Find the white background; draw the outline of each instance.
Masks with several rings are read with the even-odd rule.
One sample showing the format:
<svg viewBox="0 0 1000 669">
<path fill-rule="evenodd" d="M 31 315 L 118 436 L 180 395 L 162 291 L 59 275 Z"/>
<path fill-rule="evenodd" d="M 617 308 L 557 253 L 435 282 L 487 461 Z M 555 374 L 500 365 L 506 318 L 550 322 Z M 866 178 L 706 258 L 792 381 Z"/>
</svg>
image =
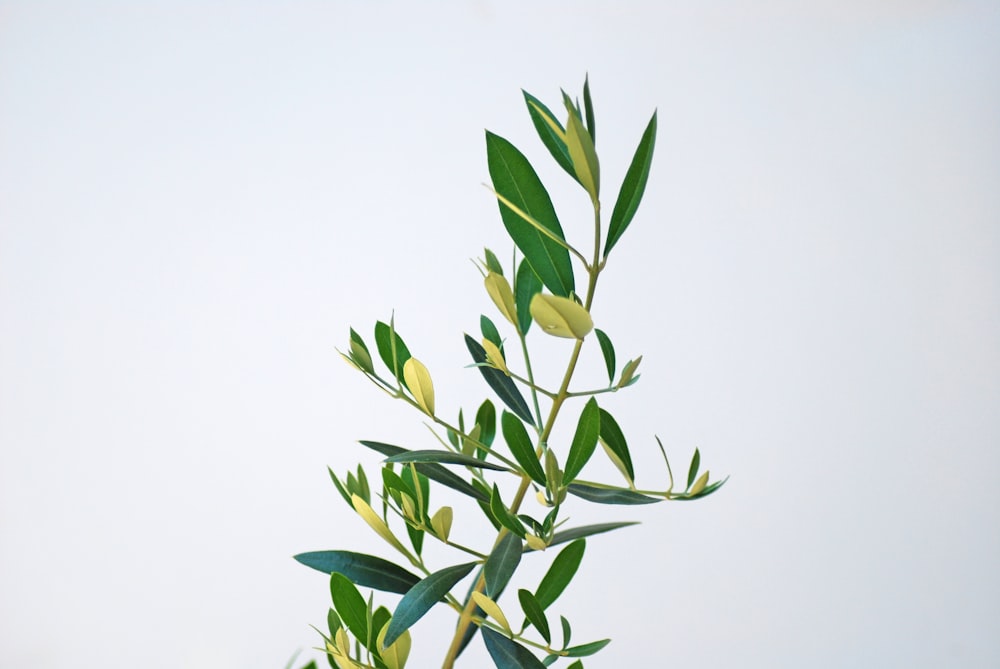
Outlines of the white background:
<svg viewBox="0 0 1000 669">
<path fill-rule="evenodd" d="M 508 258 L 510 250 L 486 182 L 484 126 L 520 145 L 550 184 L 569 237 L 587 240 L 586 201 L 541 148 L 523 107 L 522 86 L 558 109 L 559 86 L 575 94 L 590 72 L 608 211 L 647 117 L 658 107 L 660 130 L 645 203 L 608 265 L 593 312 L 625 358 L 645 354 L 640 384 L 603 401 L 624 426 L 645 486 L 663 485 L 656 433 L 680 470 L 696 445 L 708 467 L 731 481 L 706 501 L 631 510 L 573 507 L 574 523 L 624 516 L 644 525 L 590 540 L 578 580 L 552 609 L 574 621 L 574 640 L 615 639 L 588 667 L 997 667 L 1000 659 L 1000 11 L 993 2 L 645 3 L 329 2 L 0 2 L 0 667 L 282 667 L 296 649 L 314 645 L 329 602 L 325 578 L 290 559 L 301 550 L 344 548 L 389 554 L 339 499 L 325 472 L 378 461 L 353 442 L 360 437 L 431 448 L 418 416 L 384 397 L 338 359 L 352 325 L 370 341 L 372 324 L 392 314 L 414 353 L 432 369 L 443 415 L 472 411 L 487 391 L 468 364 L 461 335 L 492 309 L 470 260 L 487 244 Z M 416 625 L 412 667 L 438 667 L 452 621 L 442 613 Z M 602 364 L 591 344 L 583 377 L 600 383 Z M 455 532 L 483 545 L 469 514 Z M 469 667 L 489 666 L 478 641 L 467 654 Z M 533 587 L 545 564 L 538 558 L 518 586 Z M 567 349 L 554 346 L 549 368 L 556 370 Z M 460 559 L 441 552 L 437 567 Z"/>
</svg>

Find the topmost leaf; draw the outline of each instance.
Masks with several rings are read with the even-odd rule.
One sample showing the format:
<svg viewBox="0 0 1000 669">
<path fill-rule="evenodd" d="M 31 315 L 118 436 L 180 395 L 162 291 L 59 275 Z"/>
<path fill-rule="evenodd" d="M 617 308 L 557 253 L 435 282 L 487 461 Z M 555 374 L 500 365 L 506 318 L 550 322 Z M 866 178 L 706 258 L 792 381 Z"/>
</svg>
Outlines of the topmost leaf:
<svg viewBox="0 0 1000 669">
<path fill-rule="evenodd" d="M 567 297 L 575 288 L 573 271 L 563 232 L 548 193 L 525 156 L 507 140 L 488 131 L 486 135 L 489 172 L 496 192 L 536 221 L 552 235 L 564 243 L 559 243 L 538 229 L 501 201 L 499 207 L 504 225 L 513 240 L 543 283 L 553 294 Z"/>
<path fill-rule="evenodd" d="M 657 115 L 655 111 L 636 150 L 621 187 L 609 224 L 608 235 L 604 251 L 605 258 L 622 235 L 634 216 L 642 198 L 647 181 L 654 148 L 657 123 Z"/>
<path fill-rule="evenodd" d="M 566 143 L 566 130 L 551 111 L 539 100 L 527 92 L 522 90 L 531 119 L 541 140 L 558 164 L 573 178 L 577 179 Z"/>
</svg>

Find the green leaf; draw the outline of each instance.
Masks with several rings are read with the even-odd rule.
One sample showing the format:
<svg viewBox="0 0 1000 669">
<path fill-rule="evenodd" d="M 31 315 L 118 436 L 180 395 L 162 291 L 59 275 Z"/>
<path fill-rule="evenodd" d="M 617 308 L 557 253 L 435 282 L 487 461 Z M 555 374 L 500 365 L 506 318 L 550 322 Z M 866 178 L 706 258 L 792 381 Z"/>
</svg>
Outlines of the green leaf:
<svg viewBox="0 0 1000 669">
<path fill-rule="evenodd" d="M 494 272 L 502 276 L 503 274 L 503 269 L 501 264 L 494 253 L 490 249 L 486 248 L 484 249 L 485 263 L 488 271 Z"/>
<path fill-rule="evenodd" d="M 496 432 L 496 413 L 495 408 L 491 401 L 487 399 L 480 406 L 476 414 L 475 423 L 480 426 L 479 442 L 487 446 L 491 446 Z"/>
<path fill-rule="evenodd" d="M 549 543 L 550 547 L 577 539 L 611 531 L 621 528 L 639 524 L 635 521 L 622 521 L 618 522 L 612 522 L 602 523 L 578 527 L 556 532 Z"/>
<path fill-rule="evenodd" d="M 391 613 L 385 606 L 379 606 L 374 612 L 372 616 L 372 624 L 371 628 L 374 635 L 377 635 L 381 630 L 388 623 L 391 618 Z M 374 649 L 378 651 L 382 649 Z"/>
<path fill-rule="evenodd" d="M 579 418 L 577 428 L 569 452 L 564 472 L 564 482 L 571 482 L 578 475 L 592 455 L 597 445 L 601 424 L 600 410 L 595 398 L 591 397 L 586 404 Z"/>
<path fill-rule="evenodd" d="M 487 595 L 495 600 L 505 588 L 520 562 L 523 550 L 523 545 L 520 537 L 512 533 L 507 533 L 498 543 L 485 563 L 484 570 Z"/>
<path fill-rule="evenodd" d="M 547 644 L 551 644 L 551 634 L 547 618 L 542 607 L 538 602 L 533 593 L 525 589 L 518 589 L 518 595 L 519 601 L 527 619 L 538 631 L 545 640 Z"/>
<path fill-rule="evenodd" d="M 612 343 L 609 337 L 601 330 L 595 328 L 594 332 L 599 342 L 605 362 L 609 377 L 609 384 L 613 383 L 616 366 L 615 351 Z"/>
<path fill-rule="evenodd" d="M 571 159 L 565 141 L 565 130 L 554 114 L 539 100 L 527 92 L 522 90 L 532 122 L 542 142 L 559 165 L 575 180 L 577 178 L 573 168 Z"/>
<path fill-rule="evenodd" d="M 570 642 L 572 630 L 569 621 L 565 617 L 560 615 L 560 621 L 562 629 L 563 635 L 563 647 L 567 647 Z"/>
<path fill-rule="evenodd" d="M 331 576 L 330 586 L 333 603 L 341 619 L 354 636 L 367 646 L 368 640 L 368 629 L 367 606 L 363 597 L 349 578 L 338 572 L 333 572 Z"/>
<path fill-rule="evenodd" d="M 535 453 L 535 448 L 521 420 L 513 414 L 503 411 L 501 418 L 502 433 L 507 444 L 514 457 L 531 479 L 542 486 L 546 486 L 546 478 L 538 458 Z"/>
<path fill-rule="evenodd" d="M 660 498 L 650 497 L 628 489 L 599 487 L 578 483 L 567 486 L 567 491 L 573 495 L 594 503 L 616 505 L 631 505 L 650 504 L 664 501 Z"/>
<path fill-rule="evenodd" d="M 494 190 L 531 217 L 558 239 L 565 241 L 563 233 L 549 195 L 531 165 L 521 152 L 505 139 L 487 131 L 486 135 L 488 164 Z M 548 237 L 503 203 L 498 202 L 504 225 L 513 240 L 545 286 L 554 294 L 567 298 L 574 290 L 575 286 L 572 266 L 567 248 Z"/>
<path fill-rule="evenodd" d="M 508 408 L 529 424 L 533 423 L 529 407 L 512 379 L 499 370 L 485 365 L 487 357 L 484 348 L 474 339 L 466 334 L 465 339 L 467 347 L 484 379 Z"/>
<path fill-rule="evenodd" d="M 582 661 L 578 660 L 571 664 L 566 667 L 566 669 L 584 669 L 584 665 L 583 665 Z"/>
<path fill-rule="evenodd" d="M 520 332 L 524 335 L 528 333 L 532 320 L 530 309 L 530 303 L 535 294 L 541 292 L 543 284 L 527 261 L 522 259 L 516 274 L 514 288 L 516 309 Z"/>
<path fill-rule="evenodd" d="M 330 634 L 330 638 L 333 638 L 338 630 L 343 626 L 342 622 L 339 616 L 333 608 L 330 608 L 327 615 L 327 623 Z"/>
<path fill-rule="evenodd" d="M 648 177 L 654 148 L 657 123 L 657 115 L 655 111 L 641 139 L 621 187 L 609 224 L 607 238 L 603 254 L 606 258 L 632 220 L 642 198 Z"/>
<path fill-rule="evenodd" d="M 589 135 L 596 146 L 596 127 L 594 113 L 589 84 L 589 75 L 586 75 L 583 91 L 586 125 Z"/>
<path fill-rule="evenodd" d="M 697 477 L 700 464 L 700 454 L 697 448 L 693 455 L 689 468 L 687 484 L 687 490 L 691 487 Z"/>
<path fill-rule="evenodd" d="M 420 463 L 415 465 L 418 472 L 429 478 L 457 491 L 481 501 L 488 501 L 489 497 L 464 480 L 442 466 L 435 463 Z M 409 451 L 401 447 L 374 441 L 362 440 L 361 444 L 387 456 L 393 456 Z"/>
<path fill-rule="evenodd" d="M 728 475 L 726 478 L 715 482 L 707 486 L 700 492 L 694 495 L 685 495 L 671 498 L 676 501 L 690 501 L 703 498 L 713 493 L 721 487 L 725 483 L 728 481 Z"/>
<path fill-rule="evenodd" d="M 443 599 L 447 593 L 475 567 L 477 563 L 467 563 L 445 568 L 430 575 L 420 581 L 405 594 L 397 606 L 390 621 L 384 640 L 384 647 L 388 647 L 437 603 Z"/>
<path fill-rule="evenodd" d="M 481 315 L 480 320 L 481 331 L 483 335 L 483 337 L 494 344 L 503 352 L 503 341 L 494 323 L 486 315 Z"/>
<path fill-rule="evenodd" d="M 350 331 L 350 349 L 352 358 L 362 369 L 370 374 L 374 374 L 374 369 L 371 356 L 369 351 L 363 340 L 358 333 L 351 328 Z"/>
<path fill-rule="evenodd" d="M 584 127 L 578 110 L 568 96 L 564 95 L 564 103 L 569 115 L 566 128 L 567 146 L 578 180 L 591 196 L 593 201 L 597 202 L 599 198 L 600 182 L 600 174 L 599 163 L 592 138 Z"/>
<path fill-rule="evenodd" d="M 568 657 L 583 657 L 593 655 L 605 647 L 610 643 L 611 639 L 602 640 L 567 648 L 566 651 Z"/>
<path fill-rule="evenodd" d="M 391 593 L 404 594 L 419 581 L 419 577 L 389 561 L 375 556 L 343 550 L 328 550 L 302 553 L 294 556 L 295 561 L 326 574 L 340 573 L 359 586 L 372 588 Z"/>
<path fill-rule="evenodd" d="M 521 538 L 525 537 L 526 532 L 520 520 L 506 508 L 503 502 L 496 484 L 494 484 L 491 495 L 489 508 L 494 518 L 504 527 Z"/>
<path fill-rule="evenodd" d="M 618 457 L 625 469 L 625 472 L 630 484 L 634 481 L 634 471 L 627 443 L 621 430 L 614 418 L 606 410 L 600 409 L 600 437 L 609 449 Z"/>
<path fill-rule="evenodd" d="M 347 503 L 348 505 L 353 507 L 350 493 L 336 475 L 330 467 L 328 467 L 328 472 L 330 477 L 338 491 Z"/>
<path fill-rule="evenodd" d="M 527 649 L 502 634 L 484 626 L 481 630 L 484 643 L 497 669 L 544 669 L 545 665 Z"/>
<path fill-rule="evenodd" d="M 583 556 L 586 544 L 584 539 L 579 539 L 571 543 L 558 554 L 535 592 L 535 597 L 543 610 L 552 604 L 565 589 L 575 575 Z"/>
<path fill-rule="evenodd" d="M 403 380 L 403 367 L 405 363 L 411 356 L 409 350 L 400 336 L 394 332 L 394 328 L 384 322 L 378 321 L 375 326 L 375 335 L 376 345 L 381 359 L 386 366 L 401 383 L 406 384 Z M 395 333 L 396 364 L 393 363 L 392 338 Z"/>
<path fill-rule="evenodd" d="M 476 458 L 449 451 L 439 450 L 413 450 L 386 458 L 385 463 L 433 463 L 452 464 L 497 471 L 511 471 L 506 467 L 480 460 Z"/>
</svg>

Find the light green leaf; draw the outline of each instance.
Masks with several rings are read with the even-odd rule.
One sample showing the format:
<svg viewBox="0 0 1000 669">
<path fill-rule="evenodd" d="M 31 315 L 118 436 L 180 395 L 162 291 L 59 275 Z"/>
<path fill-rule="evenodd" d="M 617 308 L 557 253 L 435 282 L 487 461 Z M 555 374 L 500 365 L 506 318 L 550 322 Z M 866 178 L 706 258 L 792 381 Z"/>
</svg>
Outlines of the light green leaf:
<svg viewBox="0 0 1000 669">
<path fill-rule="evenodd" d="M 566 130 L 566 142 L 577 179 L 595 202 L 599 201 L 600 181 L 600 174 L 599 163 L 592 138 L 584 126 L 578 111 L 571 100 L 564 93 L 564 103 L 568 113 L 568 118 Z"/>
<path fill-rule="evenodd" d="M 374 369 L 372 359 L 369 351 L 363 340 L 358 333 L 351 328 L 350 331 L 350 349 L 352 358 L 357 365 L 370 374 L 374 374 Z"/>
<path fill-rule="evenodd" d="M 657 115 L 655 111 L 641 139 L 621 187 L 609 224 L 607 238 L 603 256 L 607 257 L 630 223 L 641 201 L 648 178 L 655 142 L 657 123 Z"/>
<path fill-rule="evenodd" d="M 507 444 L 514 457 L 531 479 L 542 486 L 546 486 L 546 478 L 541 465 L 535 453 L 535 448 L 522 422 L 514 414 L 504 411 L 501 418 L 502 433 Z"/>
<path fill-rule="evenodd" d="M 415 400 L 422 410 L 430 416 L 434 416 L 435 404 L 434 388 L 431 377 L 425 365 L 415 357 L 409 357 L 403 367 L 403 377 Z"/>
<path fill-rule="evenodd" d="M 405 594 L 397 606 L 389 623 L 383 642 L 384 646 L 392 645 L 399 637 L 425 614 L 437 603 L 443 599 L 447 593 L 475 567 L 477 563 L 465 563 L 440 570 L 421 580 Z"/>
<path fill-rule="evenodd" d="M 294 556 L 295 560 L 318 571 L 329 574 L 336 573 L 342 574 L 359 586 L 372 588 L 387 592 L 404 594 L 419 581 L 419 577 L 389 561 L 378 557 L 349 551 L 335 550 L 327 550 L 302 553 Z"/>
<path fill-rule="evenodd" d="M 568 483 L 573 481 L 590 458 L 596 448 L 600 432 L 601 420 L 600 411 L 595 398 L 591 397 L 586 404 L 580 416 L 575 434 L 569 452 L 564 473 L 564 481 Z"/>
<path fill-rule="evenodd" d="M 558 554 L 535 592 L 535 597 L 543 610 L 549 607 L 566 588 L 576 573 L 585 551 L 585 539 L 579 539 L 571 543 Z"/>
<path fill-rule="evenodd" d="M 486 594 L 493 598 L 497 598 L 506 586 L 520 563 L 523 550 L 523 544 L 520 538 L 512 533 L 507 533 L 498 543 L 491 553 L 484 566 L 484 573 L 486 585 Z"/>
<path fill-rule="evenodd" d="M 530 216 L 558 239 L 565 241 L 557 216 L 548 193 L 528 161 L 521 152 L 505 139 L 488 131 L 486 135 L 488 164 L 494 190 L 518 208 Z M 500 202 L 499 206 L 504 225 L 513 240 L 544 284 L 552 293 L 566 297 L 574 291 L 575 286 L 572 266 L 567 248 L 539 231 L 509 207 Z"/>
</svg>

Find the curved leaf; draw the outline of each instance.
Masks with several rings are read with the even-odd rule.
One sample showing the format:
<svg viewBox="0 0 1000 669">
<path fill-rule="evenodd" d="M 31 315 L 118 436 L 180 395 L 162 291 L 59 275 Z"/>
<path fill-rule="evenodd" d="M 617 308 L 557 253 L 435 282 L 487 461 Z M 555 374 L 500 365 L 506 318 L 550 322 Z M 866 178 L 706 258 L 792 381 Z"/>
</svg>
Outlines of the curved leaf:
<svg viewBox="0 0 1000 669">
<path fill-rule="evenodd" d="M 383 642 L 384 646 L 389 646 L 436 604 L 460 581 L 475 567 L 477 563 L 466 563 L 443 569 L 428 576 L 412 587 L 403 597 L 397 606 L 389 623 Z"/>
<path fill-rule="evenodd" d="M 521 420 L 513 414 L 504 411 L 501 417 L 502 433 L 507 444 L 514 457 L 531 479 L 542 486 L 546 486 L 546 477 L 538 458 L 535 453 L 535 448 Z"/>
<path fill-rule="evenodd" d="M 567 486 L 567 491 L 573 495 L 594 503 L 616 505 L 636 505 L 657 503 L 664 500 L 652 497 L 630 490 L 619 488 L 604 488 L 578 483 Z"/>
<path fill-rule="evenodd" d="M 507 533 L 498 543 L 486 561 L 484 567 L 484 573 L 486 585 L 486 594 L 493 598 L 498 597 L 505 587 L 516 570 L 523 552 L 523 545 L 521 539 L 513 533 Z"/>
<path fill-rule="evenodd" d="M 586 544 L 585 539 L 579 539 L 571 543 L 558 554 L 535 592 L 535 598 L 543 610 L 553 603 L 565 589 L 575 575 L 583 556 Z"/>
<path fill-rule="evenodd" d="M 414 465 L 419 473 L 446 486 L 480 501 L 489 501 L 489 496 L 474 487 L 469 483 L 437 463 L 419 463 Z M 394 456 L 398 454 L 410 452 L 406 449 L 401 447 L 374 441 L 360 440 L 361 444 L 387 456 Z"/>
<path fill-rule="evenodd" d="M 465 339 L 468 350 L 486 382 L 498 396 L 516 415 L 529 424 L 533 424 L 530 410 L 526 402 L 512 379 L 500 371 L 485 364 L 487 360 L 486 352 L 476 340 L 466 334 Z"/>
<path fill-rule="evenodd" d="M 443 450 L 412 450 L 389 457 L 384 461 L 390 463 L 433 463 L 452 464 L 498 471 L 510 471 L 508 468 L 488 462 L 485 462 L 474 457 Z"/>
<path fill-rule="evenodd" d="M 600 438 L 619 460 L 624 469 L 623 473 L 627 478 L 630 484 L 634 479 L 634 471 L 627 443 L 621 429 L 611 415 L 606 410 L 600 409 Z"/>
<path fill-rule="evenodd" d="M 607 257 L 611 250 L 620 238 L 631 221 L 641 201 L 647 181 L 654 148 L 657 123 L 657 114 L 654 112 L 634 155 L 623 182 L 609 223 L 608 234 L 603 255 Z"/>
<path fill-rule="evenodd" d="M 565 543 L 577 539 L 611 531 L 620 528 L 640 524 L 636 521 L 620 521 L 588 525 L 561 531 L 554 534 L 549 546 Z"/>
<path fill-rule="evenodd" d="M 481 630 L 484 643 L 497 669 L 545 669 L 545 665 L 527 649 L 509 638 L 485 626 Z"/>
<path fill-rule="evenodd" d="M 325 550 L 308 552 L 295 555 L 294 559 L 306 566 L 327 574 L 338 573 L 342 574 L 359 586 L 372 588 L 391 593 L 404 594 L 419 581 L 419 577 L 389 561 L 379 557 L 344 550 Z"/>
<path fill-rule="evenodd" d="M 507 140 L 487 131 L 486 135 L 488 166 L 494 190 L 532 218 L 557 238 L 564 241 L 564 235 L 548 193 L 525 156 Z M 498 202 L 503 223 L 509 234 L 544 284 L 553 293 L 564 297 L 571 294 L 575 287 L 573 271 L 568 250 L 538 230 L 505 204 Z"/>
<path fill-rule="evenodd" d="M 600 345 L 605 362 L 609 377 L 609 384 L 613 383 L 616 366 L 615 353 L 613 345 L 609 337 L 601 330 L 595 328 L 594 332 Z"/>
<path fill-rule="evenodd" d="M 565 140 L 566 132 L 562 125 L 551 111 L 539 100 L 527 92 L 522 90 L 523 95 L 533 124 L 542 142 L 555 160 L 572 178 L 577 179 Z"/>
<path fill-rule="evenodd" d="M 538 602 L 533 593 L 525 589 L 518 589 L 518 596 L 521 607 L 528 621 L 535 627 L 549 645 L 551 642 L 551 634 L 547 618 L 542 607 Z"/>
<path fill-rule="evenodd" d="M 586 404 L 579 418 L 577 428 L 568 455 L 564 472 L 564 481 L 571 482 L 580 472 L 595 451 L 600 433 L 601 420 L 599 408 L 595 398 L 591 397 Z"/>
<path fill-rule="evenodd" d="M 477 411 L 474 423 L 480 427 L 479 442 L 487 446 L 491 446 L 496 432 L 496 411 L 494 406 L 491 401 L 487 399 L 482 403 Z"/>
<path fill-rule="evenodd" d="M 605 639 L 572 647 L 566 649 L 566 657 L 584 657 L 592 655 L 601 650 L 609 644 L 611 640 L 609 639 Z"/>
</svg>

